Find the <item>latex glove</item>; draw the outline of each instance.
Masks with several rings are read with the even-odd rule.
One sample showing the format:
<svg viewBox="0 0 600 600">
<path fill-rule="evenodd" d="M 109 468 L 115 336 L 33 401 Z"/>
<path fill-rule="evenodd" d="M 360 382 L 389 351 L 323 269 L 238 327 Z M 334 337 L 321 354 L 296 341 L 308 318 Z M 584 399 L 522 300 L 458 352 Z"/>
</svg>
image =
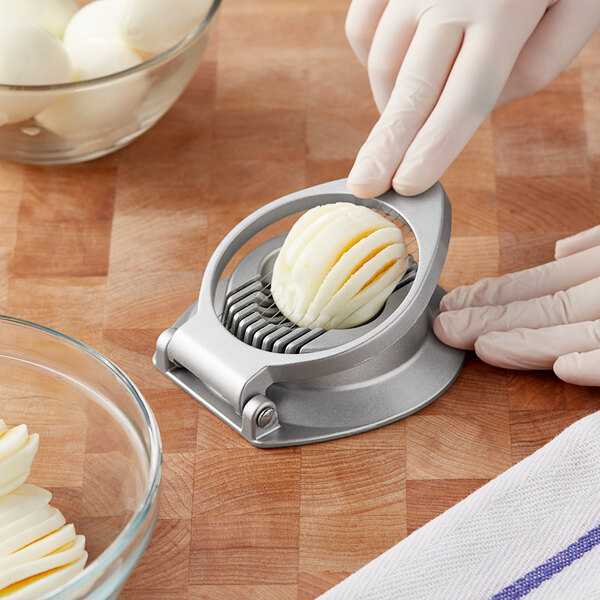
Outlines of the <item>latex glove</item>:
<svg viewBox="0 0 600 600">
<path fill-rule="evenodd" d="M 423 192 L 436 182 L 457 156 L 494 106 L 537 91 L 554 79 L 575 57 L 600 24 L 600 0 L 353 0 L 346 21 L 346 34 L 358 58 L 367 67 L 373 94 L 381 116 L 359 153 L 348 178 L 348 189 L 359 198 L 378 196 L 392 185 L 400 194 L 413 195 Z"/>
<path fill-rule="evenodd" d="M 600 385 L 600 225 L 575 236 L 557 242 L 555 252 L 556 260 L 544 265 L 496 278 L 483 279 L 473 285 L 458 287 L 442 298 L 440 307 L 442 312 L 434 322 L 434 331 L 439 339 L 450 346 L 474 350 L 481 359 L 492 365 L 514 369 L 553 369 L 560 378 L 568 382 L 581 385 Z"/>
</svg>

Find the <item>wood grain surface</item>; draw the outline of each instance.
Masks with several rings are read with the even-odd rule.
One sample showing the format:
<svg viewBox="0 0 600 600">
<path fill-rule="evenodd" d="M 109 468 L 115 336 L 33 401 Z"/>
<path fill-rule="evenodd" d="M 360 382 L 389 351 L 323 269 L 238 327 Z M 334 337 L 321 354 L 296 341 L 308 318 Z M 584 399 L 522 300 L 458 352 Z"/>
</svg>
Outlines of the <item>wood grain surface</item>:
<svg viewBox="0 0 600 600">
<path fill-rule="evenodd" d="M 149 547 L 122 593 L 123 599 L 201 600 L 310 600 L 552 438 L 572 421 L 600 408 L 600 391 L 564 385 L 549 373 L 519 373 L 494 369 L 470 356 L 456 384 L 435 403 L 408 419 L 367 434 L 315 446 L 265 451 L 252 447 L 152 368 L 151 357 L 157 336 L 195 299 L 207 258 L 225 233 L 250 211 L 279 196 L 307 186 L 346 176 L 357 150 L 377 118 L 366 77 L 344 39 L 343 24 L 348 0 L 226 0 L 206 59 L 183 97 L 148 134 L 118 153 L 85 165 L 46 168 L 0 163 L 0 308 L 3 313 L 39 322 L 75 336 L 106 354 L 130 375 L 152 405 L 160 426 L 165 449 L 160 519 Z M 449 288 L 551 259 L 554 240 L 600 222 L 600 36 L 596 37 L 567 71 L 544 91 L 493 113 L 442 180 L 454 207 L 453 236 L 441 284 Z"/>
</svg>

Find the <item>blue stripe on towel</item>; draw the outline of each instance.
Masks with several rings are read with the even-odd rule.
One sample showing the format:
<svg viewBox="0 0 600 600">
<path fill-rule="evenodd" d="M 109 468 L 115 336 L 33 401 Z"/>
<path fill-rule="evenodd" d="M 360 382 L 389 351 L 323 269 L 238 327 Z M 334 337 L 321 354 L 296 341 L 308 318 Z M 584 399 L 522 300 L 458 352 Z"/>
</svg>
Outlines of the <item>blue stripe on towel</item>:
<svg viewBox="0 0 600 600">
<path fill-rule="evenodd" d="M 581 537 L 575 542 L 556 554 L 544 563 L 540 565 L 493 596 L 490 600 L 518 600 L 541 585 L 545 581 L 550 579 L 554 574 L 558 573 L 596 546 L 600 544 L 600 525 Z"/>
</svg>

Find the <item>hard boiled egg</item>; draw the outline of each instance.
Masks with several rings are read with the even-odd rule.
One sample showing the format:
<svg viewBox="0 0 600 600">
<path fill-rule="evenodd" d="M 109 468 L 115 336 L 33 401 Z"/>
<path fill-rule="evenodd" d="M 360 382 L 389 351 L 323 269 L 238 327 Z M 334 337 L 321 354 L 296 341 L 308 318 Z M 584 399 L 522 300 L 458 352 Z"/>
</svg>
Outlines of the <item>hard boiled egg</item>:
<svg viewBox="0 0 600 600">
<path fill-rule="evenodd" d="M 83 41 L 96 38 L 113 39 L 118 39 L 119 35 L 117 26 L 110 17 L 107 0 L 96 0 L 82 7 L 73 17 L 69 22 L 64 33 L 63 40 L 65 44 L 70 45 Z"/>
<path fill-rule="evenodd" d="M 98 136 L 109 135 L 131 117 L 131 113 L 141 102 L 149 84 L 146 76 L 142 73 L 136 73 L 116 80 L 100 83 L 90 88 L 70 91 L 37 115 L 37 121 L 44 128 L 58 135 L 68 137 L 90 137 L 93 132 Z M 132 50 L 116 39 L 95 38 L 71 44 L 66 46 L 73 68 L 73 81 L 98 78 L 125 70 L 141 63 L 141 58 Z"/>
<path fill-rule="evenodd" d="M 61 42 L 46 30 L 36 24 L 26 21 L 0 20 L 0 84 L 21 86 L 54 84 L 68 82 L 71 76 L 71 67 L 68 55 Z M 28 119 L 48 105 L 57 96 L 54 92 L 0 90 L 0 125 L 18 122 Z"/>
<path fill-rule="evenodd" d="M 292 227 L 275 262 L 271 285 L 272 296 L 281 313 L 298 326 L 311 328 L 340 329 L 354 327 L 367 321 L 377 314 L 406 271 L 408 264 L 408 255 L 402 233 L 398 227 L 379 213 L 364 206 L 345 202 L 316 207 L 306 212 Z"/>
<path fill-rule="evenodd" d="M 0 19 L 7 19 L 32 22 L 42 27 L 55 36 L 61 38 L 67 24 L 78 9 L 78 7 L 74 0 L 0 0 Z"/>
<path fill-rule="evenodd" d="M 117 24 L 122 39 L 133 48 L 145 52 L 155 54 L 162 52 L 172 47 L 185 38 L 202 20 L 210 8 L 212 0 L 108 0 L 112 21 Z"/>
</svg>

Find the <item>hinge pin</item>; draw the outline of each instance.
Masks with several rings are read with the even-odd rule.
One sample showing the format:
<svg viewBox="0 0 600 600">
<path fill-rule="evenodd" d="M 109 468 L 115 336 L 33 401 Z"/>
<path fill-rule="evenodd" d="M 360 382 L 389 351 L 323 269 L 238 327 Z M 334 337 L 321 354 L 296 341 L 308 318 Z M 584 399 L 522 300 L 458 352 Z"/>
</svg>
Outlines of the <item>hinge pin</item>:
<svg viewBox="0 0 600 600">
<path fill-rule="evenodd" d="M 266 407 L 258 415 L 256 420 L 257 424 L 260 428 L 267 428 L 272 425 L 275 420 L 277 416 L 276 410 L 270 407 Z"/>
</svg>

